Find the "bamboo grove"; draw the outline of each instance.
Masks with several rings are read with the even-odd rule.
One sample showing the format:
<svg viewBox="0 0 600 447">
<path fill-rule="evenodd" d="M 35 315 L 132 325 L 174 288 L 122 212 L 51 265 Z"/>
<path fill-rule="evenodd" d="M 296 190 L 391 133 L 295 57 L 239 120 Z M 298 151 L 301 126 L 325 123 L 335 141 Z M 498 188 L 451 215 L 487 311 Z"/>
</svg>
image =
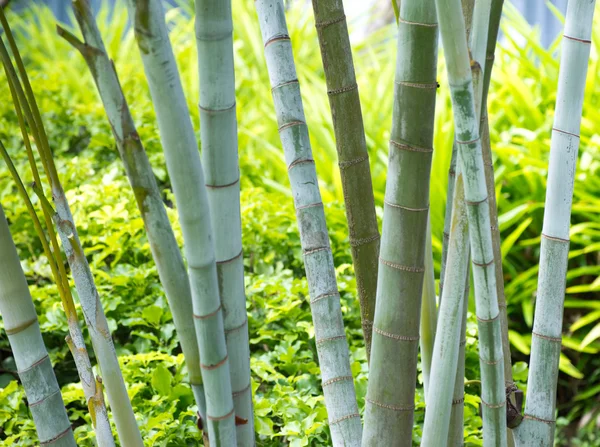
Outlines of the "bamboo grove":
<svg viewBox="0 0 600 447">
<path fill-rule="evenodd" d="M 324 206 L 296 66 L 282 0 L 255 0 L 256 20 L 260 25 L 273 104 L 299 230 L 323 394 L 333 446 L 413 446 L 417 376 L 421 371 L 426 405 L 421 446 L 463 446 L 463 427 L 466 323 L 469 295 L 474 295 L 478 332 L 483 446 L 553 446 L 556 422 L 556 396 L 569 246 L 570 220 L 595 0 L 569 0 L 561 46 L 560 70 L 551 143 L 528 385 L 524 409 L 512 376 L 497 209 L 487 103 L 504 0 L 403 0 L 393 4 L 397 22 L 395 79 L 382 79 L 393 96 L 392 118 L 381 236 L 378 227 L 365 129 L 344 7 L 341 0 L 311 0 L 318 42 L 304 42 L 320 49 L 331 112 L 352 257 L 369 370 L 365 407 L 359 409 Z M 141 217 L 185 361 L 205 446 L 255 446 L 256 440 L 242 241 L 239 160 L 236 96 L 232 9 L 231 0 L 194 0 L 199 86 L 200 142 L 196 135 L 169 35 L 168 21 L 161 0 L 125 0 L 156 115 L 156 131 L 163 149 L 184 242 L 179 246 L 134 117 L 88 0 L 71 1 L 78 31 L 57 26 L 57 38 L 64 38 L 84 59 L 98 92 Z M 144 446 L 94 277 L 53 157 L 53 149 L 24 62 L 4 12 L 0 9 L 0 55 L 31 173 L 19 172 L 10 155 L 15 149 L 0 143 L 0 152 L 28 211 L 45 254 L 69 327 L 68 341 L 91 417 L 97 446 Z M 41 446 L 75 446 L 75 440 L 5 213 L 0 206 L 0 311 Z M 451 152 L 439 286 L 436 290 L 429 205 L 433 150 Z M 454 144 L 450 147 L 433 147 L 438 88 L 450 89 L 454 116 Z M 449 85 L 438 85 L 438 61 L 442 53 Z M 32 175 L 34 182 L 26 185 L 21 178 Z"/>
</svg>

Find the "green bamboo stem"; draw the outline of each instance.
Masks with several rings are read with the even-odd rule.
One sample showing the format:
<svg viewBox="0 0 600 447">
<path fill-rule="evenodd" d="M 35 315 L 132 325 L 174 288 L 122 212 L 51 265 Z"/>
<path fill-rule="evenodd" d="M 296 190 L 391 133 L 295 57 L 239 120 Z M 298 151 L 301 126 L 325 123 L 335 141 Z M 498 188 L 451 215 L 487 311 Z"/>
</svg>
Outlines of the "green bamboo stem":
<svg viewBox="0 0 600 447">
<path fill-rule="evenodd" d="M 466 39 L 457 36 L 465 36 L 465 24 L 462 14 L 460 0 L 436 0 L 442 40 L 446 51 L 447 66 L 455 117 L 456 139 L 459 146 L 459 162 L 465 173 L 465 198 L 468 208 L 473 271 L 479 334 L 480 367 L 482 376 L 482 394 L 484 430 L 484 443 L 491 445 L 506 445 L 506 406 L 502 342 L 495 278 L 495 272 L 488 203 L 479 133 L 479 113 L 481 109 L 477 102 L 482 93 L 482 82 L 477 82 L 481 75 L 475 77 L 475 92 Z M 474 65 L 484 69 L 489 15 L 477 14 L 477 9 L 474 15 L 473 32 L 476 37 L 472 37 Z M 483 4 L 482 10 L 490 12 Z M 485 41 L 486 45 L 480 45 L 480 41 Z"/>
<path fill-rule="evenodd" d="M 342 0 L 312 0 L 313 8 L 331 109 L 338 156 L 338 163 L 344 198 L 351 250 L 354 266 L 361 312 L 361 319 L 368 359 L 370 359 L 372 332 L 376 300 L 378 261 L 380 238 L 376 216 L 372 183 L 360 102 L 346 20 Z"/>
<path fill-rule="evenodd" d="M 361 441 L 361 424 L 355 395 L 354 384 L 349 359 L 348 345 L 345 334 L 326 222 L 306 125 L 290 40 L 285 19 L 282 0 L 257 0 L 255 3 L 259 19 L 281 140 L 285 155 L 298 221 L 310 296 L 310 302 L 315 330 L 316 345 L 321 369 L 322 383 L 331 432 L 333 446 L 359 446 Z"/>
<path fill-rule="evenodd" d="M 458 367 L 461 330 L 464 318 L 464 307 L 468 305 L 465 299 L 469 265 L 469 231 L 466 204 L 464 198 L 463 173 L 458 171 L 456 178 L 448 248 L 448 261 L 445 273 L 445 285 L 439 308 L 435 342 L 431 368 L 431 378 L 427 395 L 427 406 L 423 431 L 422 446 L 437 447 L 446 445 L 449 438 L 449 426 L 452 414 L 456 423 L 459 418 L 459 412 L 452 412 L 452 402 L 456 385 L 457 371 L 463 370 L 463 378 L 459 381 L 464 382 L 464 367 Z"/>
<path fill-rule="evenodd" d="M 95 431 L 98 447 L 111 447 L 115 444 L 106 409 L 102 392 L 97 392 L 97 381 L 92 368 L 79 322 L 72 295 L 69 286 L 64 287 L 63 275 L 64 267 L 61 259 L 54 259 L 60 255 L 58 251 L 52 252 L 46 238 L 43 228 L 23 183 L 2 142 L 0 142 L 0 152 L 5 161 L 19 193 L 23 199 L 33 222 L 37 235 L 41 242 L 55 280 L 66 316 L 69 330 L 69 346 L 73 355 Z M 15 108 L 21 125 L 23 125 L 19 104 L 15 101 Z M 30 148 L 27 134 L 23 133 L 25 144 Z M 56 242 L 56 235 L 49 231 L 54 244 Z M 37 168 L 32 164 L 32 170 L 37 173 Z M 43 215 L 50 215 L 47 211 Z"/>
<path fill-rule="evenodd" d="M 76 447 L 73 433 L 51 362 L 42 338 L 35 309 L 10 231 L 2 207 L 0 207 L 0 311 L 21 381 L 26 393 L 29 406 L 35 423 L 40 445 L 46 447 Z"/>
<path fill-rule="evenodd" d="M 93 371 L 79 322 L 65 267 L 61 257 L 61 253 L 50 213 L 43 209 L 43 214 L 50 241 L 52 245 L 52 251 L 47 243 L 43 229 L 24 186 L 6 151 L 2 149 L 3 155 L 20 193 L 34 222 L 34 226 L 41 242 L 55 280 L 67 319 L 71 351 L 73 355 L 95 431 L 98 447 L 113 447 L 115 443 L 102 392 L 98 393 L 97 380 Z M 25 120 L 18 98 L 16 88 L 11 77 L 5 69 L 10 90 L 34 180 L 36 185 L 42 185 L 37 166 L 26 127 Z M 18 59 L 18 50 L 8 24 L 4 15 L 0 15 L 0 20 L 5 30 L 11 47 Z"/>
<path fill-rule="evenodd" d="M 425 399 L 427 402 L 427 394 L 429 387 L 431 365 L 437 322 L 437 311 L 435 277 L 433 262 L 433 258 L 431 234 L 430 216 L 428 215 L 427 223 L 425 249 L 424 268 L 425 266 L 421 307 L 420 332 L 421 330 L 420 343 L 421 363 L 422 369 Z"/>
<path fill-rule="evenodd" d="M 568 3 L 562 49 L 554 123 L 552 133 L 540 258 L 540 269 L 533 332 L 526 404 L 523 423 L 514 430 L 516 444 L 520 446 L 551 446 L 554 442 L 556 399 L 556 391 L 561 343 L 563 308 L 568 264 L 570 220 L 574 182 L 580 140 L 579 136 L 590 49 L 595 0 L 572 0 Z"/>
<path fill-rule="evenodd" d="M 368 388 L 366 400 L 363 445 L 411 445 L 414 409 L 414 401 L 421 301 L 424 275 L 424 262 L 429 206 L 429 179 L 431 167 L 435 108 L 437 51 L 437 27 L 434 1 L 406 0 L 401 3 L 400 10 L 393 118 L 384 211 L 376 307 Z M 399 382 L 393 378 L 399 376 L 404 379 Z"/>
<path fill-rule="evenodd" d="M 88 0 L 74 0 L 73 5 L 75 15 L 84 39 L 85 44 L 63 28 L 57 27 L 58 33 L 76 48 L 82 55 L 88 66 L 96 84 L 111 126 L 118 150 L 134 193 L 144 223 L 153 257 L 172 313 L 175 326 L 186 362 L 190 383 L 202 418 L 206 414 L 204 391 L 201 376 L 199 354 L 192 314 L 191 294 L 187 272 L 169 220 L 149 161 L 137 131 L 113 64 L 109 58 L 89 4 Z"/>
<path fill-rule="evenodd" d="M 185 244 L 197 339 L 200 354 L 202 378 L 205 385 L 207 413 L 206 418 L 211 446 L 228 446 L 236 445 L 235 415 L 230 380 L 230 371 L 224 329 L 222 305 L 220 297 L 208 196 L 199 151 L 167 29 L 164 12 L 161 2 L 157 0 L 128 0 L 127 4 L 155 109 L 159 131 L 164 150 L 167 167 L 173 188 Z"/>
<path fill-rule="evenodd" d="M 462 317 L 460 337 L 460 342 L 458 352 L 457 371 L 453 389 L 452 404 L 449 425 L 448 440 L 447 445 L 450 447 L 462 447 L 464 444 L 464 402 L 465 362 L 466 328 L 470 286 L 469 282 L 470 276 L 467 271 L 465 288 L 462 307 Z M 467 266 L 468 264 L 468 255 L 467 257 Z"/>
<path fill-rule="evenodd" d="M 215 232 L 215 250 L 220 293 L 222 302 L 225 333 L 230 364 L 231 384 L 236 417 L 247 422 L 236 426 L 237 445 L 250 447 L 255 445 L 250 367 L 250 359 L 244 278 L 244 269 L 241 234 L 240 191 L 235 93 L 231 0 L 196 0 L 196 33 L 198 56 L 202 158 L 205 174 L 212 226 Z"/>
<path fill-rule="evenodd" d="M 121 442 L 129 446 L 141 446 L 142 442 L 119 366 L 107 321 L 94 284 L 92 275 L 80 244 L 73 218 L 55 167 L 39 111 L 22 61 L 18 56 L 18 50 L 14 47 L 15 58 L 25 89 L 20 83 L 4 46 L 0 44 L 0 54 L 17 93 L 17 97 L 33 135 L 52 189 L 52 195 L 58 215 L 52 216 L 58 226 L 57 230 L 62 241 L 72 271 L 85 319 L 89 329 L 93 346 L 101 368 L 109 400 Z"/>
<path fill-rule="evenodd" d="M 487 99 L 494 59 L 494 55 L 497 41 L 504 0 L 492 0 L 487 44 L 482 103 L 482 113 L 480 125 L 480 131 L 482 139 L 482 151 L 489 202 L 494 259 L 499 260 L 495 264 L 496 285 L 501 324 L 505 382 L 507 387 L 513 386 L 512 371 L 512 363 L 510 347 L 508 336 L 508 323 L 506 299 L 504 289 L 504 278 L 502 264 L 501 241 L 498 220 L 498 212 L 496 200 L 495 182 L 487 110 Z M 512 431 L 508 430 L 508 446 L 513 447 L 514 443 Z"/>
</svg>

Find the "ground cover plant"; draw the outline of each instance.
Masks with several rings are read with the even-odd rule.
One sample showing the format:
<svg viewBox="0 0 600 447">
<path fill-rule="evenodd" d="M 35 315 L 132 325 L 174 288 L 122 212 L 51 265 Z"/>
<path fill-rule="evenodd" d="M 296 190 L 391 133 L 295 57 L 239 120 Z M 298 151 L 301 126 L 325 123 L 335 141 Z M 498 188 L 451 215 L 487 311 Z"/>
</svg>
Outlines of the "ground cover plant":
<svg viewBox="0 0 600 447">
<path fill-rule="evenodd" d="M 56 35 L 55 22 L 46 10 L 35 8 L 24 15 L 8 15 L 38 103 L 61 181 L 99 292 L 138 424 L 146 445 L 197 445 L 203 436 L 196 426 L 196 398 L 187 384 L 188 372 L 143 222 L 88 67 L 75 48 Z M 301 244 L 273 107 L 259 24 L 253 4 L 234 2 L 233 13 L 240 182 L 241 228 L 257 445 L 330 445 L 332 441 L 323 394 Z M 501 24 L 507 38 L 499 44 L 487 100 L 496 179 L 496 187 L 514 381 L 525 392 L 534 313 L 548 161 L 558 79 L 560 38 L 547 50 L 538 45 L 537 35 L 508 4 Z M 559 382 L 556 439 L 560 444 L 597 445 L 598 343 L 600 322 L 598 298 L 600 184 L 598 180 L 598 137 L 595 127 L 599 91 L 597 46 L 600 36 L 595 27 L 583 107 L 578 169 L 575 179 Z M 345 211 L 342 183 L 335 149 L 334 126 L 327 106 L 325 77 L 317 44 L 318 38 L 311 9 L 295 6 L 286 15 L 329 235 L 359 412 L 364 410 L 368 379 L 368 367 Z M 0 199 L 28 281 L 44 338 L 78 445 L 93 445 L 95 439 L 83 389 L 65 339 L 69 330 L 49 264 L 25 206 L 3 164 L 0 182 Z M 352 47 L 370 162 L 377 217 L 382 219 L 392 113 L 396 26 L 389 26 Z M 156 178 L 179 246 L 184 243 L 149 92 L 133 32 L 127 25 L 127 11 L 119 4 L 107 24 L 108 10 L 101 11 L 98 22 L 108 55 L 113 58 L 130 109 Z M 430 197 L 430 217 L 435 278 L 440 278 L 447 180 L 453 136 L 453 118 L 444 59 L 438 65 Z M 2 337 L 0 437 L 6 445 L 36 445 L 38 437 L 16 373 L 15 360 L 7 339 Z M 167 13 L 171 39 L 193 125 L 198 130 L 198 82 L 193 7 L 184 5 Z M 477 324 L 471 298 L 466 325 L 464 436 L 466 445 L 482 445 Z M 17 116 L 9 100 L 1 104 L 0 137 L 26 184 L 31 182 Z M 413 442 L 421 444 L 425 403 L 421 384 L 425 379 L 418 362 Z M 0 83 L 2 98 L 11 97 L 7 83 Z M 90 348 L 92 364 L 97 360 Z"/>
</svg>

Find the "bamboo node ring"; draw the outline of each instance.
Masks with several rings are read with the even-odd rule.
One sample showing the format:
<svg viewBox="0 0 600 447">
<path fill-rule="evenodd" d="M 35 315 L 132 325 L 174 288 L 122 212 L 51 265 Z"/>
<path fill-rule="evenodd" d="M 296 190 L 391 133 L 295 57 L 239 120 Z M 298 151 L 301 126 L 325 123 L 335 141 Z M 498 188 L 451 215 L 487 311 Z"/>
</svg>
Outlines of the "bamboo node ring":
<svg viewBox="0 0 600 447">
<path fill-rule="evenodd" d="M 360 417 L 361 416 L 357 413 L 353 413 L 342 417 L 333 421 L 330 421 L 329 425 L 334 425 L 348 419 Z"/>
<path fill-rule="evenodd" d="M 544 423 L 550 425 L 556 424 L 554 423 L 557 421 L 553 420 L 549 420 L 541 418 L 527 414 L 524 414 L 524 418 Z"/>
<path fill-rule="evenodd" d="M 407 266 L 391 262 L 384 259 L 380 257 L 379 260 L 381 263 L 387 266 L 395 269 L 398 270 L 414 273 L 423 273 L 425 269 L 421 267 L 409 266 Z"/>
<path fill-rule="evenodd" d="M 329 251 L 332 249 L 328 246 L 324 246 L 326 247 L 320 247 L 312 249 L 306 250 L 305 249 L 303 253 L 305 256 L 311 254 L 323 251 Z"/>
<path fill-rule="evenodd" d="M 310 303 L 311 305 L 319 301 L 327 298 L 339 296 L 339 292 L 335 291 L 336 292 L 333 292 L 322 294 L 318 296 L 311 300 L 310 299 Z"/>
<path fill-rule="evenodd" d="M 401 143 L 393 140 L 390 140 L 390 145 L 391 145 L 398 149 L 403 150 L 414 152 L 432 153 L 433 152 L 433 148 L 426 148 L 410 145 L 405 143 Z"/>
<path fill-rule="evenodd" d="M 222 310 L 222 305 L 220 304 L 215 311 L 205 315 L 199 315 L 195 314 L 193 315 L 195 319 L 202 320 L 207 319 L 214 316 L 218 314 L 218 312 Z"/>
<path fill-rule="evenodd" d="M 322 385 L 323 388 L 332 384 L 335 383 L 343 381 L 353 381 L 353 377 L 351 376 L 340 376 L 328 380 L 323 382 Z"/>
<path fill-rule="evenodd" d="M 417 83 L 405 81 L 395 81 L 396 84 L 399 85 L 403 86 L 416 88 L 421 89 L 437 89 L 438 85 L 436 81 L 436 83 Z"/>
<path fill-rule="evenodd" d="M 559 129 L 555 127 L 553 127 L 552 130 L 557 132 L 561 133 L 575 137 L 579 139 L 580 137 L 580 135 L 566 131 Z"/>
<path fill-rule="evenodd" d="M 343 339 L 346 339 L 345 333 L 344 335 L 341 335 L 330 337 L 325 338 L 317 340 L 316 343 L 318 345 L 322 344 L 326 342 L 331 341 Z"/>
<path fill-rule="evenodd" d="M 345 169 L 349 167 L 369 160 L 369 158 L 368 154 L 362 157 L 347 161 L 340 161 L 337 166 L 341 169 Z"/>
<path fill-rule="evenodd" d="M 291 122 L 283 124 L 283 125 L 279 127 L 278 131 L 281 132 L 284 130 L 295 126 L 306 125 L 306 122 L 304 121 L 291 121 Z"/>
<path fill-rule="evenodd" d="M 484 199 L 477 201 L 471 201 L 465 200 L 465 203 L 469 206 L 477 206 L 485 202 L 487 202 L 488 198 L 487 195 Z"/>
<path fill-rule="evenodd" d="M 404 210 L 414 212 L 425 212 L 429 210 L 429 205 L 423 208 L 413 208 L 397 204 L 392 203 L 386 200 L 384 200 L 384 204 L 393 208 L 403 209 Z"/>
<path fill-rule="evenodd" d="M 227 184 L 221 185 L 217 185 L 205 184 L 206 187 L 210 189 L 221 189 L 233 186 L 239 183 L 240 182 L 240 178 L 238 175 L 238 178 L 232 182 Z"/>
<path fill-rule="evenodd" d="M 377 328 L 378 327 L 373 327 L 373 332 L 388 338 L 400 341 L 406 341 L 408 342 L 417 341 L 421 338 L 419 336 L 413 337 L 415 336 L 405 336 L 393 334 L 382 330 Z"/>
<path fill-rule="evenodd" d="M 377 234 L 366 238 L 359 239 L 355 239 L 349 238 L 349 242 L 352 247 L 357 247 L 380 239 L 380 236 L 381 235 Z"/>
<path fill-rule="evenodd" d="M 324 203 L 320 202 L 316 202 L 318 203 L 314 203 L 297 207 L 296 206 L 296 211 L 298 211 L 310 208 L 317 207 L 322 207 Z M 311 159 L 310 161 L 312 161 Z"/>
<path fill-rule="evenodd" d="M 536 336 L 536 337 L 556 343 L 562 343 L 562 338 L 560 337 L 554 337 L 548 336 L 532 331 L 532 335 Z"/>
<path fill-rule="evenodd" d="M 273 36 L 266 41 L 264 45 L 264 48 L 277 41 L 290 41 L 290 39 L 289 35 L 285 34 L 278 34 L 274 36 Z"/>
<path fill-rule="evenodd" d="M 464 141 L 456 140 L 456 143 L 462 145 L 466 145 L 473 144 L 479 141 L 480 141 L 481 137 L 478 137 L 472 140 L 466 141 Z"/>
<path fill-rule="evenodd" d="M 201 106 L 203 105 L 198 105 L 200 111 L 202 111 L 209 114 L 217 114 L 222 113 L 235 109 L 236 105 L 236 104 L 235 100 L 232 105 L 223 108 L 217 109 L 213 109 L 205 107 Z"/>
<path fill-rule="evenodd" d="M 579 42 L 586 44 L 591 44 L 591 40 L 583 39 L 574 37 L 564 34 L 563 33 L 563 37 L 567 39 Z"/>
<path fill-rule="evenodd" d="M 542 237 L 546 238 L 546 239 L 558 242 L 566 243 L 569 244 L 570 242 L 570 240 L 557 237 L 550 236 L 543 233 L 542 232 Z"/>
<path fill-rule="evenodd" d="M 285 86 L 295 84 L 299 84 L 299 80 L 298 79 L 294 79 L 286 82 L 284 82 L 271 88 L 272 93 L 273 92 L 277 89 L 281 88 Z"/>
<path fill-rule="evenodd" d="M 345 14 L 340 15 L 342 16 L 326 21 L 321 22 L 317 22 L 316 21 L 315 26 L 317 29 L 321 29 L 334 24 L 342 22 L 346 20 L 346 18 Z"/>
<path fill-rule="evenodd" d="M 432 28 L 438 27 L 438 23 L 425 23 L 408 21 L 404 19 L 401 17 L 399 17 L 398 20 L 401 24 L 402 23 L 409 25 L 420 26 Z"/>
<path fill-rule="evenodd" d="M 216 261 L 216 264 L 219 265 L 223 265 L 229 263 L 230 263 L 243 256 L 243 248 L 239 253 L 231 258 L 224 260 L 220 261 Z"/>
<path fill-rule="evenodd" d="M 487 319 L 481 318 L 478 316 L 476 316 L 476 317 L 479 322 L 486 323 L 492 322 L 498 319 L 500 314 L 498 313 L 496 316 L 490 319 Z"/>
<path fill-rule="evenodd" d="M 20 375 L 27 372 L 31 370 L 42 363 L 47 360 L 49 360 L 49 356 L 46 354 L 40 359 L 35 362 L 30 366 L 29 367 L 22 370 L 17 371 L 18 374 Z"/>
<path fill-rule="evenodd" d="M 57 440 L 68 434 L 71 430 L 73 426 L 69 425 L 68 428 L 54 437 L 48 440 L 41 442 L 40 441 L 40 446 L 42 446 L 49 445 L 53 443 Z"/>
<path fill-rule="evenodd" d="M 400 412 L 407 411 L 412 411 L 415 409 L 415 405 L 410 405 L 406 407 L 400 407 L 386 404 L 367 398 L 366 397 L 365 401 L 371 404 L 387 409 Z"/>
<path fill-rule="evenodd" d="M 224 420 L 234 415 L 234 410 L 233 408 L 230 412 L 223 416 L 213 416 L 207 415 L 207 419 L 214 421 L 217 421 Z"/>
<path fill-rule="evenodd" d="M 493 259 L 487 262 L 478 262 L 474 260 L 472 260 L 472 264 L 473 264 L 480 267 L 487 267 L 493 265 L 495 261 Z"/>
<path fill-rule="evenodd" d="M 498 404 L 492 404 L 485 402 L 482 398 L 481 401 L 486 407 L 494 409 L 495 408 L 501 408 L 505 406 L 506 404 L 506 400 L 505 400 Z"/>
<path fill-rule="evenodd" d="M 456 405 L 464 403 L 465 399 L 463 394 L 463 397 L 462 397 L 458 399 L 453 399 L 452 401 L 452 405 Z"/>
<path fill-rule="evenodd" d="M 326 93 L 331 96 L 339 94 L 358 89 L 358 87 L 357 83 L 354 83 L 354 84 L 337 89 L 331 90 L 330 90 Z"/>
<path fill-rule="evenodd" d="M 225 356 L 222 360 L 217 363 L 213 365 L 208 365 L 201 363 L 200 364 L 201 368 L 207 370 L 212 370 L 216 369 L 224 364 L 228 361 L 228 355 L 225 355 Z"/>
</svg>

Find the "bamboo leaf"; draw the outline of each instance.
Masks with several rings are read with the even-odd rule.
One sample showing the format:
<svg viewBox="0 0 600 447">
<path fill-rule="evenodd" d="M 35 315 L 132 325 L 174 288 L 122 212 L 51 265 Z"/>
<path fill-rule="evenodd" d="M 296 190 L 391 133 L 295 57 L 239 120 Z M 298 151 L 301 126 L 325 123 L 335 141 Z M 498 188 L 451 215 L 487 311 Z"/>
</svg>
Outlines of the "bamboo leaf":
<svg viewBox="0 0 600 447">
<path fill-rule="evenodd" d="M 512 345 L 516 347 L 520 352 L 526 355 L 530 355 L 530 349 L 531 341 L 526 338 L 517 332 L 509 329 L 508 333 L 509 339 Z"/>
<path fill-rule="evenodd" d="M 599 323 L 593 328 L 592 328 L 586 336 L 585 336 L 580 345 L 581 350 L 597 339 L 600 338 L 600 323 Z"/>
<path fill-rule="evenodd" d="M 569 330 L 570 332 L 574 332 L 583 327 L 599 319 L 600 319 L 600 310 L 591 312 L 575 321 L 570 327 Z"/>
<path fill-rule="evenodd" d="M 574 378 L 578 379 L 582 379 L 584 376 L 582 372 L 580 371 L 573 365 L 568 357 L 561 352 L 559 363 L 559 369 L 563 372 Z"/>
<path fill-rule="evenodd" d="M 529 226 L 533 220 L 533 218 L 528 218 L 522 222 L 510 235 L 505 238 L 501 245 L 502 259 L 504 260 L 514 245 L 522 234 Z"/>
</svg>

